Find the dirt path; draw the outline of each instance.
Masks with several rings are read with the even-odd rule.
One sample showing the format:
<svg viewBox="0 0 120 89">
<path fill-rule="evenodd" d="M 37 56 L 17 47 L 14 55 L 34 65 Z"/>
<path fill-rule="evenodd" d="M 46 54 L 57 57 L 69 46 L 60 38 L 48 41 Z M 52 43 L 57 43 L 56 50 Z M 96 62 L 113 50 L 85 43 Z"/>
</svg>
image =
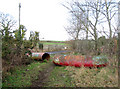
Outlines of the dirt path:
<svg viewBox="0 0 120 89">
<path fill-rule="evenodd" d="M 50 62 L 48 67 L 43 67 L 43 71 L 40 71 L 40 73 L 38 77 L 38 79 L 33 81 L 31 87 L 44 87 L 48 81 L 48 78 L 50 74 L 50 71 L 51 73 L 55 66 L 52 62 Z"/>
</svg>

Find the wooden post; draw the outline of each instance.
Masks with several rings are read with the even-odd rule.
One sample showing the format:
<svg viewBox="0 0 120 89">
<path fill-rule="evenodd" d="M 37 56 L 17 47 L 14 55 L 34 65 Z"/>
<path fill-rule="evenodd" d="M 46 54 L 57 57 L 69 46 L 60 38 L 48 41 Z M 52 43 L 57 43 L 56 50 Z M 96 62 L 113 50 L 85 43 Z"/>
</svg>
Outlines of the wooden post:
<svg viewBox="0 0 120 89">
<path fill-rule="evenodd" d="M 18 39 L 17 51 L 17 55 L 19 55 L 21 50 L 21 43 L 22 45 L 21 40 L 21 34 L 20 21 L 20 15 L 21 3 L 19 3 L 19 30 L 18 34 L 19 32 L 18 36 L 19 34 Z"/>
<path fill-rule="evenodd" d="M 19 29 L 20 27 L 20 13 L 21 3 L 19 3 Z"/>
</svg>

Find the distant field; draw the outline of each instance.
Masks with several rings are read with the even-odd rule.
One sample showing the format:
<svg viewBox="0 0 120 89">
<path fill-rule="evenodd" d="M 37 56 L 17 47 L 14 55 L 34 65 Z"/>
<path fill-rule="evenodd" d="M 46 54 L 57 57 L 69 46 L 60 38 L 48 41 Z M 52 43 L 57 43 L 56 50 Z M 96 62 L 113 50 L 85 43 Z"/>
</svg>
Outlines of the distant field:
<svg viewBox="0 0 120 89">
<path fill-rule="evenodd" d="M 64 41 L 42 41 L 40 42 L 44 44 L 42 45 L 66 45 L 68 44 Z"/>
<path fill-rule="evenodd" d="M 42 45 L 68 45 L 65 43 L 59 43 L 47 42 L 40 42 L 44 44 Z"/>
<path fill-rule="evenodd" d="M 43 42 L 48 42 L 59 43 L 63 43 L 67 41 L 51 41 L 47 40 L 49 41 L 40 41 Z"/>
</svg>

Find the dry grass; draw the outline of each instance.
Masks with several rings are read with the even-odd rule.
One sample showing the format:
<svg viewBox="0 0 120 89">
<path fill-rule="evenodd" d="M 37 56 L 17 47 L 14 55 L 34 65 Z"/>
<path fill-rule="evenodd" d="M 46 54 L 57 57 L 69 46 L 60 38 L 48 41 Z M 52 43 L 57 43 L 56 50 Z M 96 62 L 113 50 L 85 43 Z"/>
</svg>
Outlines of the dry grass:
<svg viewBox="0 0 120 89">
<path fill-rule="evenodd" d="M 111 58 L 109 61 L 109 66 L 101 68 L 91 68 L 93 69 L 83 67 L 79 68 L 73 67 L 68 67 L 70 66 L 66 67 L 65 71 L 66 70 L 68 70 L 72 79 L 72 83 L 73 83 L 78 87 L 118 87 L 118 66 L 117 68 L 118 63 L 117 59 L 112 60 Z"/>
<path fill-rule="evenodd" d="M 71 76 L 73 80 L 72 82 L 75 83 L 76 86 L 79 87 L 118 87 L 118 69 L 116 68 L 111 68 L 107 67 L 99 69 L 95 68 L 91 69 L 83 67 L 79 68 L 71 67 L 66 67 L 66 71 L 67 70 L 69 71 Z"/>
</svg>

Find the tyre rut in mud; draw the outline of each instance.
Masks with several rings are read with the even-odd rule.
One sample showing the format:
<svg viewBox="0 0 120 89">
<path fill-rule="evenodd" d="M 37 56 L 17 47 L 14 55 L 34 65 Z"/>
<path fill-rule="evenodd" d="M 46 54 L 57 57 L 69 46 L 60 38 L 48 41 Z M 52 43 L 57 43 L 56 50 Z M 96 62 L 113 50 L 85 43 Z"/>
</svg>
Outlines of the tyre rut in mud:
<svg viewBox="0 0 120 89">
<path fill-rule="evenodd" d="M 49 83 L 48 78 L 49 76 L 53 69 L 54 69 L 55 65 L 51 62 L 48 67 L 43 69 L 43 71 L 39 71 L 38 79 L 33 81 L 31 87 L 44 87 L 47 83 L 48 81 Z"/>
</svg>

